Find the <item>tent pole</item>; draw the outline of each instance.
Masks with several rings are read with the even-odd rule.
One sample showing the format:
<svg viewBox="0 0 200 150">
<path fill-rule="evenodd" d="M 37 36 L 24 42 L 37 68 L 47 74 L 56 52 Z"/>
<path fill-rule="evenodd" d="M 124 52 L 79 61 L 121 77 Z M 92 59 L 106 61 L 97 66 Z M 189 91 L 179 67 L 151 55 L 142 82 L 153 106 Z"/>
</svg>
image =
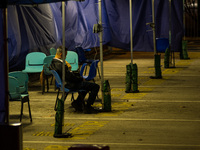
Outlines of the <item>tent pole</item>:
<svg viewBox="0 0 200 150">
<path fill-rule="evenodd" d="M 157 53 L 156 46 L 156 39 L 155 26 L 155 4 L 154 0 L 152 0 L 152 21 L 153 25 L 152 23 L 153 28 L 152 26 L 153 32 L 153 41 L 154 51 L 154 55 L 158 54 Z"/>
<path fill-rule="evenodd" d="M 62 58 L 63 62 L 62 71 L 63 69 L 62 76 L 62 83 L 63 81 L 62 94 L 63 100 L 64 102 L 64 97 L 65 93 L 64 89 L 65 83 L 64 85 L 65 81 L 65 62 L 64 64 L 65 60 L 65 3 L 63 0 L 62 5 L 62 33 L 63 31 L 62 36 L 62 55 L 63 53 Z"/>
<path fill-rule="evenodd" d="M 132 20 L 132 0 L 129 0 L 129 4 L 130 16 L 130 37 L 131 51 L 131 64 L 133 64 L 133 33 Z"/>
<path fill-rule="evenodd" d="M 3 23 L 4 21 L 4 68 L 5 66 L 4 70 L 5 86 L 5 123 L 8 124 L 9 124 L 9 105 L 8 90 L 8 45 L 7 41 L 8 33 L 7 26 L 8 28 L 7 19 L 7 7 L 3 9 L 3 17 L 4 15 L 3 19 L 4 17 Z"/>
<path fill-rule="evenodd" d="M 184 7 L 185 3 L 185 0 L 183 0 L 183 23 L 184 35 L 183 40 L 185 40 L 186 33 L 185 29 L 186 31 L 186 27 L 185 16 L 186 12 L 185 14 L 185 5 Z"/>
<path fill-rule="evenodd" d="M 101 28 L 100 32 L 99 33 L 100 47 L 100 57 L 101 71 L 101 89 L 103 90 L 104 75 L 103 72 L 103 39 L 102 24 L 102 0 L 99 0 L 98 7 L 99 5 L 99 24 Z M 104 100 L 103 91 L 102 92 L 102 102 L 104 105 Z"/>
<path fill-rule="evenodd" d="M 172 53 L 171 48 L 171 41 L 172 35 L 171 37 L 172 23 L 172 12 L 171 14 L 172 8 L 172 0 L 169 0 L 169 51 L 171 54 L 171 59 L 170 59 L 172 62 L 171 61 L 172 67 L 175 67 L 175 61 L 174 50 Z"/>
</svg>

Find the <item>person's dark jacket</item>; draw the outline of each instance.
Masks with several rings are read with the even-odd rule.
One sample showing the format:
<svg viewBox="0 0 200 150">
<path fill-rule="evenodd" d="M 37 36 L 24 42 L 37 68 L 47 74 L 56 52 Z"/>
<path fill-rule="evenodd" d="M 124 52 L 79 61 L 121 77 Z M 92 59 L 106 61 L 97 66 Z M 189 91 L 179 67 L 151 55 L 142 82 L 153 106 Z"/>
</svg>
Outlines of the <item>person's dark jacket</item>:
<svg viewBox="0 0 200 150">
<path fill-rule="evenodd" d="M 73 72 L 69 71 L 67 65 L 65 65 L 65 78 L 66 84 L 65 86 L 70 89 L 76 89 L 83 80 L 84 79 L 80 76 L 75 75 Z M 59 75 L 62 80 L 62 66 L 63 64 L 61 60 L 57 59 L 54 58 L 51 63 L 49 68 L 51 69 L 49 70 L 55 70 Z"/>
</svg>

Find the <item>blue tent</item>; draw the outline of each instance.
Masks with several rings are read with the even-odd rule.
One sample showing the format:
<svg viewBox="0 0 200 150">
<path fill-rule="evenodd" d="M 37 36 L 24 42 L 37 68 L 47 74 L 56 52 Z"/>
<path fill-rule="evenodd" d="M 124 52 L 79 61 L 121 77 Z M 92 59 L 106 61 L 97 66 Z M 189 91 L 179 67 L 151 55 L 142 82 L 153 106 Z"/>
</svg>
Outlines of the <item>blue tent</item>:
<svg viewBox="0 0 200 150">
<path fill-rule="evenodd" d="M 35 51 L 41 51 L 49 55 L 49 47 L 58 47 L 62 42 L 62 24 L 61 3 L 54 3 L 59 1 L 47 0 L 8 0 L 8 25 L 8 44 L 9 66 L 9 70 L 20 70 L 24 69 L 26 55 L 30 52 Z M 90 1 L 92 0 L 86 0 L 81 3 L 75 2 L 77 1 L 66 2 L 66 14 L 65 39 L 66 47 L 72 50 L 77 46 L 81 46 L 85 48 L 99 47 L 99 39 L 98 34 L 93 34 L 93 25 L 98 23 L 98 0 Z M 103 44 L 128 50 L 130 50 L 129 5 L 129 0 L 106 0 L 102 2 L 103 32 Z M 133 50 L 146 52 L 149 51 L 153 51 L 153 39 L 151 28 L 145 24 L 152 21 L 151 10 L 151 1 L 143 0 L 133 0 Z M 172 50 L 176 51 L 180 51 L 183 34 L 183 2 L 179 0 L 180 1 L 172 1 Z M 168 38 L 169 34 L 169 10 L 168 6 L 169 2 L 168 0 L 155 0 L 156 35 L 157 38 Z M 4 76 L 4 55 L 5 51 L 3 51 L 3 10 L 0 9 L 0 64 L 0 84 L 5 85 Z M 5 108 L 4 104 L 5 94 L 5 89 L 2 89 L 0 95 L 0 122 L 4 122 L 4 116 Z M 19 4 L 39 4 L 42 3 L 51 3 L 49 4 L 43 4 L 36 7 L 30 7 L 18 5 Z M 0 7 L 4 6 L 4 2 L 0 2 Z"/>
</svg>

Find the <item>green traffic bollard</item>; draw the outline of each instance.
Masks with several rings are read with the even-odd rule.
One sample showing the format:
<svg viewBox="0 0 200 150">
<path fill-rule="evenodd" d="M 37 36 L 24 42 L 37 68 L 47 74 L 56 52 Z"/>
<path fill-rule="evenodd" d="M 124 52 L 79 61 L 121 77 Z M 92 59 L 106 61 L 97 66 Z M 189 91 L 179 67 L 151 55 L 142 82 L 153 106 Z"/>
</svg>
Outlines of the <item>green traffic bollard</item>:
<svg viewBox="0 0 200 150">
<path fill-rule="evenodd" d="M 161 68 L 160 61 L 161 60 L 160 55 L 156 55 L 158 54 L 154 55 L 155 59 L 154 58 L 155 62 L 155 78 L 160 79 L 162 78 Z"/>
<path fill-rule="evenodd" d="M 62 99 L 58 99 L 57 97 L 57 106 L 56 110 L 55 123 L 55 128 L 54 137 L 60 137 L 58 136 L 62 135 L 62 130 L 64 123 L 64 101 Z"/>
<path fill-rule="evenodd" d="M 131 64 L 131 79 L 132 83 L 131 81 L 132 85 L 132 88 L 133 92 L 139 92 L 138 87 L 138 73 L 137 64 Z"/>
<path fill-rule="evenodd" d="M 111 91 L 110 86 L 108 80 L 105 80 L 103 84 L 103 93 L 104 99 L 103 110 L 107 112 L 111 111 Z"/>
<path fill-rule="evenodd" d="M 170 56 L 170 52 L 168 48 L 167 48 L 165 52 L 164 61 L 164 66 L 165 68 L 169 68 L 169 64 Z"/>
<path fill-rule="evenodd" d="M 128 93 L 131 91 L 131 65 L 129 64 L 130 65 L 126 65 L 126 78 L 125 85 L 126 83 L 126 88 L 125 92 Z"/>
<path fill-rule="evenodd" d="M 182 52 L 181 59 L 191 59 L 188 57 L 187 48 L 188 41 L 184 41 L 183 39 L 182 44 Z"/>
</svg>

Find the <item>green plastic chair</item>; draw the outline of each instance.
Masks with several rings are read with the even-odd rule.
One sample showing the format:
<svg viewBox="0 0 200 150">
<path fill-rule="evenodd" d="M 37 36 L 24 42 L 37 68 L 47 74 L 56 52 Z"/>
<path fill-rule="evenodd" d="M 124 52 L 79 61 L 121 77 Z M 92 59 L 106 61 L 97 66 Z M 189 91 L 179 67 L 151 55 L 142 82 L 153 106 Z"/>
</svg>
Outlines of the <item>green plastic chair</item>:
<svg viewBox="0 0 200 150">
<path fill-rule="evenodd" d="M 31 109 L 30 110 L 29 94 L 20 93 L 20 83 L 17 79 L 17 78 L 10 76 L 8 76 L 9 86 L 9 100 L 12 101 L 17 101 L 21 102 L 21 108 L 20 121 L 22 121 L 23 111 L 23 104 L 27 102 L 28 102 L 28 106 L 29 112 L 30 121 L 32 122 Z"/>
<path fill-rule="evenodd" d="M 56 49 L 54 48 L 50 48 L 50 54 L 52 55 L 56 55 Z"/>
<path fill-rule="evenodd" d="M 51 63 L 52 59 L 53 61 L 54 55 L 49 55 L 51 56 L 46 56 L 44 60 L 44 64 L 43 62 L 44 66 L 43 67 L 44 73 L 43 77 L 42 90 L 42 94 L 44 94 L 45 90 L 45 81 L 46 79 L 47 89 L 47 93 L 49 89 L 49 85 L 48 80 L 49 76 L 52 76 L 53 77 L 52 73 L 49 69 L 49 67 Z"/>
<path fill-rule="evenodd" d="M 28 82 L 29 78 L 27 73 L 25 72 L 19 71 L 15 71 L 13 72 L 9 72 L 8 76 L 10 76 L 14 77 L 19 81 L 19 85 L 20 93 L 26 93 L 27 95 L 28 91 Z"/>
<path fill-rule="evenodd" d="M 72 67 L 71 71 L 78 71 L 79 66 L 78 65 L 78 54 L 76 52 L 72 51 L 67 51 L 67 55 L 65 60 L 69 63 L 70 63 L 70 64 Z"/>
<path fill-rule="evenodd" d="M 32 52 L 28 54 L 27 53 L 26 60 L 25 69 L 21 71 L 28 73 L 41 73 L 41 72 L 43 69 L 43 63 L 44 59 L 46 56 L 47 55 L 41 52 Z"/>
</svg>

